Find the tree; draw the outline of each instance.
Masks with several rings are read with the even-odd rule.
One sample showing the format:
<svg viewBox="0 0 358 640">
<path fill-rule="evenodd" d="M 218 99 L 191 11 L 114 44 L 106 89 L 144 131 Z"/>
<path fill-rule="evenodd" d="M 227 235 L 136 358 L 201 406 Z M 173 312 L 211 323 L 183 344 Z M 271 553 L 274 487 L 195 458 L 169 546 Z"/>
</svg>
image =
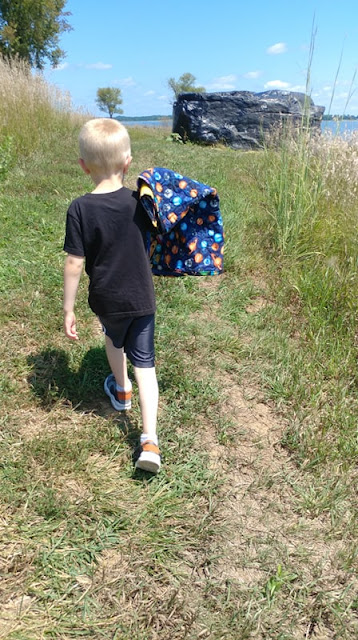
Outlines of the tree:
<svg viewBox="0 0 358 640">
<path fill-rule="evenodd" d="M 124 112 L 119 106 L 123 101 L 121 97 L 121 90 L 117 88 L 105 87 L 107 88 L 99 88 L 97 91 L 97 95 L 96 102 L 98 106 L 101 111 L 108 112 L 111 119 L 114 113 L 120 114 Z"/>
<path fill-rule="evenodd" d="M 171 78 L 168 79 L 168 85 L 174 93 L 174 98 L 177 99 L 180 93 L 188 92 L 205 93 L 205 87 L 196 87 L 195 84 L 196 80 L 195 76 L 188 72 L 181 75 L 178 80 Z"/>
<path fill-rule="evenodd" d="M 66 18 L 71 12 L 62 12 L 67 0 L 0 0 L 0 54 L 7 58 L 18 57 L 25 60 L 32 68 L 43 69 L 46 60 L 49 60 L 52 66 L 56 67 L 64 56 L 65 52 L 59 47 L 59 37 L 62 32 L 72 30 Z"/>
</svg>

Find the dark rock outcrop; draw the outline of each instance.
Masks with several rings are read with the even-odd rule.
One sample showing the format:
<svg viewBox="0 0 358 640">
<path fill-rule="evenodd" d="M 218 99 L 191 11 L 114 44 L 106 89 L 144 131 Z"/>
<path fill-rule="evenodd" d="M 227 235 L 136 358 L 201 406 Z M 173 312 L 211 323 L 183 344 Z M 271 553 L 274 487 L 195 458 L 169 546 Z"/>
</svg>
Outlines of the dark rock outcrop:
<svg viewBox="0 0 358 640">
<path fill-rule="evenodd" d="M 261 147 L 266 134 L 287 120 L 294 125 L 299 125 L 302 121 L 304 112 L 311 126 L 319 129 L 325 107 L 315 106 L 311 98 L 302 93 L 275 90 L 258 93 L 253 93 L 246 91 L 238 91 L 218 93 L 186 93 L 180 94 L 173 108 L 173 133 L 178 133 L 183 139 L 208 144 L 220 142 L 237 149 L 253 149 Z"/>
</svg>

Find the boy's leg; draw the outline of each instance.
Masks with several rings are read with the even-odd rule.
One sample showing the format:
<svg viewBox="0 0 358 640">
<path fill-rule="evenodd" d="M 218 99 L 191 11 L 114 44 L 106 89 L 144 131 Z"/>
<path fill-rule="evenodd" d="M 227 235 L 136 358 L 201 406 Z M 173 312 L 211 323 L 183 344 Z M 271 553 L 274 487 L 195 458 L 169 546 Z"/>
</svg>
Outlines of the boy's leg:
<svg viewBox="0 0 358 640">
<path fill-rule="evenodd" d="M 112 372 L 114 375 L 117 383 L 121 388 L 125 389 L 129 389 L 131 386 L 128 376 L 127 367 L 127 360 L 126 355 L 123 348 L 116 348 L 113 344 L 112 340 L 109 336 L 105 335 L 105 342 L 107 358 Z"/>
<path fill-rule="evenodd" d="M 159 471 L 161 463 L 160 452 L 158 445 L 158 439 L 156 431 L 157 423 L 158 399 L 159 395 L 155 367 L 140 367 L 133 365 L 136 381 L 138 386 L 140 407 L 142 420 L 142 432 L 140 440 L 140 453 L 135 465 L 137 468 L 155 473 Z"/>
<path fill-rule="evenodd" d="M 105 335 L 105 341 L 107 358 L 112 372 L 112 374 L 107 377 L 104 383 L 104 389 L 109 398 L 114 409 L 118 411 L 127 410 L 131 408 L 132 385 L 128 377 L 127 366 L 127 359 L 123 348 L 118 348 L 114 346 L 111 338 L 107 335 Z"/>
<path fill-rule="evenodd" d="M 142 421 L 142 432 L 140 440 L 140 454 L 136 462 L 136 468 L 142 469 L 155 473 L 159 471 L 161 462 L 160 457 L 160 452 L 158 447 L 157 426 L 158 398 L 159 394 L 155 368 L 154 339 L 154 315 L 136 318 L 132 323 L 125 342 L 125 350 L 133 366 L 136 381 L 138 386 L 139 398 Z"/>
<path fill-rule="evenodd" d="M 139 398 L 143 428 L 143 434 L 156 441 L 157 416 L 158 408 L 158 402 L 159 394 L 155 368 L 154 367 L 146 368 L 141 368 L 134 365 L 134 371 L 139 393 Z"/>
</svg>

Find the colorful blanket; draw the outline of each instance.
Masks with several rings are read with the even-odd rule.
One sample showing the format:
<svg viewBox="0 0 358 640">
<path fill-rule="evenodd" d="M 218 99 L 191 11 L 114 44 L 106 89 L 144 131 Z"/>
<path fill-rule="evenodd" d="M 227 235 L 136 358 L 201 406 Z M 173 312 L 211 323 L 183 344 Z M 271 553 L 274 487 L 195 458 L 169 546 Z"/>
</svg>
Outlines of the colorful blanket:
<svg viewBox="0 0 358 640">
<path fill-rule="evenodd" d="M 185 275 L 216 275 L 223 272 L 224 232 L 217 191 L 213 188 L 165 168 L 155 167 L 142 172 L 138 179 L 138 187 L 141 201 L 152 222 L 155 229 L 150 242 L 150 255 L 152 270 L 155 275 L 178 276 Z"/>
</svg>

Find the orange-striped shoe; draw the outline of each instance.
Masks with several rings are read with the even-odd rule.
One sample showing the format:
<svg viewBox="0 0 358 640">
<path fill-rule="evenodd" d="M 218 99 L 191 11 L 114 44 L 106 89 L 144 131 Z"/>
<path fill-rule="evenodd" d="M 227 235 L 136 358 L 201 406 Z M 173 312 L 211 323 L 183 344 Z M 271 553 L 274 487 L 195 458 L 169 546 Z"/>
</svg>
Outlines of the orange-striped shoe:
<svg viewBox="0 0 358 640">
<path fill-rule="evenodd" d="M 160 451 L 157 445 L 152 441 L 148 439 L 141 443 L 139 449 L 139 456 L 135 464 L 136 468 L 154 473 L 158 473 L 160 469 L 161 462 Z"/>
<path fill-rule="evenodd" d="M 121 390 L 117 390 L 116 380 L 113 374 L 110 374 L 105 380 L 104 385 L 104 389 L 105 393 L 109 396 L 111 403 L 114 409 L 118 411 L 129 410 L 131 407 L 131 403 L 132 389 L 127 391 Z"/>
</svg>

